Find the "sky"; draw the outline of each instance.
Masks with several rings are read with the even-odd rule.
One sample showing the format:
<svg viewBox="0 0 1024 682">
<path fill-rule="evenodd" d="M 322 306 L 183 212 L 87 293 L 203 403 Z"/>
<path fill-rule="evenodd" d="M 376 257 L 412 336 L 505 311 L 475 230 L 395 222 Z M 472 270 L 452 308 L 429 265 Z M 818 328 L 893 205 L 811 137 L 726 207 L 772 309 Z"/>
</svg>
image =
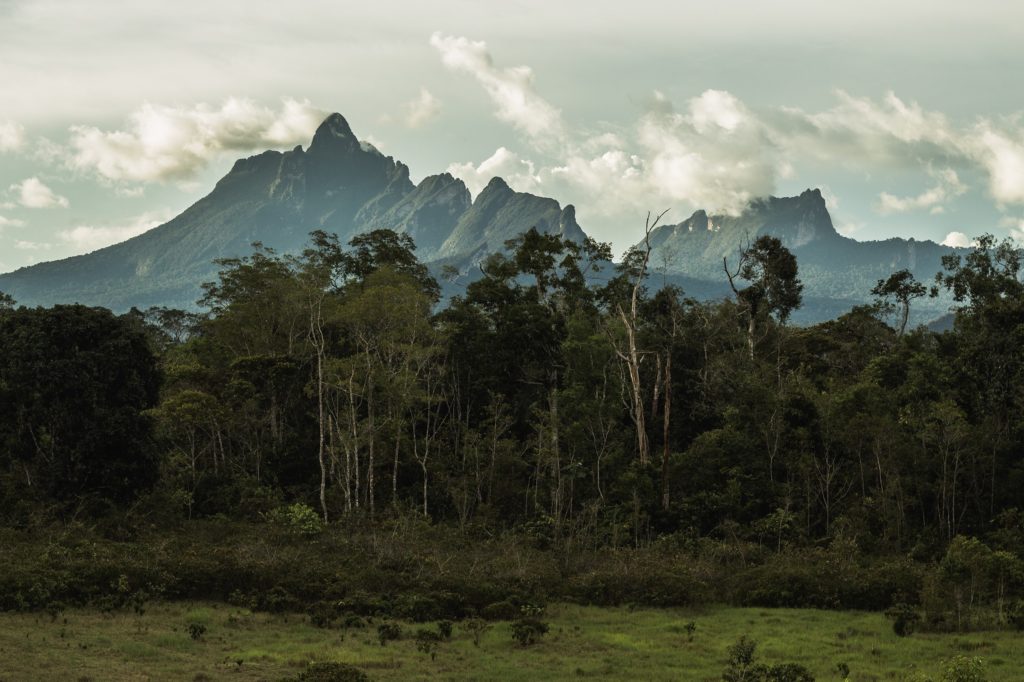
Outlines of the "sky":
<svg viewBox="0 0 1024 682">
<path fill-rule="evenodd" d="M 0 272 L 91 251 L 129 238 L 166 221 L 209 192 L 239 156 L 308 144 L 316 125 L 330 112 L 342 112 L 357 135 L 410 166 L 413 181 L 445 170 L 461 177 L 475 194 L 496 174 L 516 189 L 575 204 L 581 227 L 621 252 L 641 237 L 646 212 L 670 209 L 665 220 L 678 223 L 700 207 L 714 213 L 737 213 L 752 198 L 821 188 L 839 232 L 863 241 L 900 236 L 966 246 L 982 232 L 1024 239 L 1024 4 L 998 0 L 829 3 L 785 0 L 579 2 L 446 0 L 434 2 L 267 2 L 100 0 L 89 2 L 0 0 Z"/>
</svg>

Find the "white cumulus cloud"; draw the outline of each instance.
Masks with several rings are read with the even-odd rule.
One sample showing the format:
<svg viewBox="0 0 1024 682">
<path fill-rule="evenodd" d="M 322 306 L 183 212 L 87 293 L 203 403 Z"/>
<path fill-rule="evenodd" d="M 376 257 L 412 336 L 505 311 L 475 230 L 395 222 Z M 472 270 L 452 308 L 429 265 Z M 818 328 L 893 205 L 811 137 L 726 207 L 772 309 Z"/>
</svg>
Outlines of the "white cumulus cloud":
<svg viewBox="0 0 1024 682">
<path fill-rule="evenodd" d="M 42 208 L 61 207 L 65 208 L 69 206 L 67 198 L 60 196 L 36 177 L 30 177 L 19 183 L 11 185 L 9 190 L 15 194 L 17 202 L 22 206 L 29 208 Z"/>
<path fill-rule="evenodd" d="M 23 126 L 16 122 L 12 121 L 0 121 L 0 153 L 10 152 L 19 150 L 25 144 L 25 131 Z"/>
<path fill-rule="evenodd" d="M 563 133 L 560 111 L 538 94 L 533 87 L 534 75 L 531 67 L 523 66 L 501 68 L 496 66 L 485 42 L 471 40 L 464 37 L 444 36 L 440 33 L 434 33 L 429 42 L 441 55 L 442 63 L 451 70 L 469 73 L 479 82 L 496 107 L 496 114 L 499 119 L 510 124 L 536 139 L 559 138 Z"/>
<path fill-rule="evenodd" d="M 517 154 L 504 147 L 500 147 L 489 157 L 477 165 L 471 162 L 453 163 L 447 168 L 447 172 L 463 181 L 474 196 L 480 192 L 493 177 L 501 177 L 514 189 L 521 192 L 530 192 L 536 190 L 541 181 L 532 162 L 523 159 Z"/>
<path fill-rule="evenodd" d="M 954 170 L 948 168 L 940 170 L 930 170 L 929 174 L 937 181 L 936 185 L 915 196 L 909 197 L 898 197 L 886 192 L 880 193 L 878 210 L 883 214 L 900 213 L 927 209 L 932 214 L 938 214 L 944 212 L 946 203 L 950 200 L 965 193 L 967 189 Z"/>
<path fill-rule="evenodd" d="M 403 113 L 402 122 L 409 128 L 418 128 L 433 120 L 441 113 L 441 101 L 425 88 L 421 88 L 418 96 L 403 105 Z"/>
<path fill-rule="evenodd" d="M 221 152 L 287 147 L 308 141 L 326 114 L 306 101 L 286 99 L 278 112 L 246 99 L 230 98 L 218 109 L 201 103 L 190 109 L 147 104 L 131 115 L 127 130 L 104 131 L 90 126 L 72 126 L 70 145 L 72 150 L 68 163 L 74 169 L 92 172 L 109 181 L 124 182 L 180 181 L 192 178 Z"/>
<path fill-rule="evenodd" d="M 7 227 L 23 227 L 26 223 L 22 220 L 0 216 L 0 231 Z"/>
<path fill-rule="evenodd" d="M 965 233 L 958 231 L 953 231 L 948 233 L 941 243 L 942 245 L 951 247 L 962 248 L 967 248 L 972 246 L 973 242 Z"/>
</svg>

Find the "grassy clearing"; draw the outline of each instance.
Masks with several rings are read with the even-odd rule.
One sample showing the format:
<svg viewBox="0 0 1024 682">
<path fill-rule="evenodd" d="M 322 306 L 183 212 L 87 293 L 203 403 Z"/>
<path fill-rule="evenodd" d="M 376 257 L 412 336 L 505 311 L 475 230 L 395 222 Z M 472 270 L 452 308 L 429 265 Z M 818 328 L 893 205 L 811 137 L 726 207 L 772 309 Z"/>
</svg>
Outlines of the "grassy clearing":
<svg viewBox="0 0 1024 682">
<path fill-rule="evenodd" d="M 905 639 L 896 638 L 882 614 L 783 609 L 722 608 L 674 610 L 607 608 L 555 605 L 549 608 L 550 634 L 539 644 L 523 650 L 512 642 L 508 623 L 496 623 L 485 635 L 479 648 L 457 623 L 452 641 L 442 645 L 435 661 L 416 650 L 413 634 L 423 625 L 403 623 L 404 639 L 381 648 L 374 625 L 364 629 L 325 630 L 312 627 L 305 616 L 256 614 L 223 604 L 166 603 L 151 605 L 142 617 L 126 613 L 104 614 L 94 610 L 70 610 L 53 620 L 46 614 L 0 614 L 0 678 L 4 680 L 275 680 L 295 673 L 312 660 L 334 660 L 356 664 L 376 680 L 512 680 L 573 679 L 718 680 L 725 664 L 726 648 L 743 634 L 758 640 L 760 659 L 768 663 L 791 661 L 807 665 L 819 680 L 838 680 L 837 663 L 847 663 L 853 681 L 898 680 L 915 669 L 937 675 L 940 661 L 958 654 L 983 657 L 991 681 L 1024 680 L 1024 642 L 1016 632 L 985 632 L 962 635 L 916 635 Z M 206 633 L 196 642 L 188 632 L 190 622 L 206 626 Z M 688 641 L 685 623 L 695 621 L 694 641 Z"/>
</svg>

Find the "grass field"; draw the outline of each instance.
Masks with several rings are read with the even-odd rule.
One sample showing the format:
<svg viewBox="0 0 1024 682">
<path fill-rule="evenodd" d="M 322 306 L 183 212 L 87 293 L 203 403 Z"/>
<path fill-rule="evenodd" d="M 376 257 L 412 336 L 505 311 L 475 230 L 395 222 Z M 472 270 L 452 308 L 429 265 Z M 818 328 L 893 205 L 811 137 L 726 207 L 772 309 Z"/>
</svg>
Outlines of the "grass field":
<svg viewBox="0 0 1024 682">
<path fill-rule="evenodd" d="M 727 647 L 744 634 L 757 640 L 760 660 L 767 663 L 798 662 L 810 668 L 819 680 L 839 680 L 838 663 L 849 665 L 851 681 L 898 680 L 917 670 L 937 676 L 941 660 L 960 654 L 983 657 L 989 681 L 1024 680 L 1024 638 L 1014 632 L 985 632 L 962 635 L 922 635 L 898 639 L 881 613 L 777 609 L 716 608 L 704 610 L 671 610 L 550 606 L 546 617 L 552 628 L 542 643 L 523 649 L 511 640 L 509 623 L 497 623 L 486 633 L 478 649 L 457 623 L 452 641 L 443 644 L 435 660 L 417 651 L 412 634 L 422 625 L 402 623 L 404 638 L 381 648 L 374 625 L 364 629 L 325 630 L 312 627 L 305 616 L 256 614 L 224 604 L 153 603 L 140 618 L 132 613 L 105 614 L 92 610 L 71 610 L 52 619 L 46 614 L 0 614 L 0 681 L 33 680 L 276 680 L 296 673 L 311 660 L 336 660 L 358 665 L 374 680 L 544 680 L 565 679 L 718 680 L 725 665 Z M 188 632 L 189 623 L 203 624 L 207 631 L 195 642 Z M 692 620 L 697 627 L 689 642 L 684 625 Z"/>
</svg>

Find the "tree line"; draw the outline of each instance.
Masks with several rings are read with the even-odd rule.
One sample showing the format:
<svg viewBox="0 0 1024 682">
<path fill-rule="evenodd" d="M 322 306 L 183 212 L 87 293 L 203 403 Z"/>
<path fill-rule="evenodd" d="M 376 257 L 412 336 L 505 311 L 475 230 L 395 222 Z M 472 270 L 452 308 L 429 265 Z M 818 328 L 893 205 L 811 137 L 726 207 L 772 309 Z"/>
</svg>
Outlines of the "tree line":
<svg viewBox="0 0 1024 682">
<path fill-rule="evenodd" d="M 950 292 L 956 304 L 951 332 L 906 328 L 911 304 L 930 290 L 903 270 L 875 286 L 876 303 L 808 328 L 786 325 L 803 296 L 796 259 L 777 239 L 763 235 L 722 264 L 732 298 L 698 302 L 674 286 L 657 286 L 647 239 L 613 266 L 608 244 L 572 242 L 531 229 L 479 264 L 477 278 L 446 300 L 408 235 L 377 229 L 342 244 L 328 232 L 313 232 L 305 252 L 291 256 L 257 244 L 249 256 L 220 260 L 218 280 L 203 285 L 202 313 L 158 308 L 121 315 L 86 307 L 17 308 L 9 295 L 0 300 L 0 475 L 8 523 L 39 513 L 62 517 L 148 499 L 173 517 L 260 517 L 287 503 L 308 503 L 324 521 L 413 513 L 463 528 L 525 528 L 552 540 L 585 535 L 597 543 L 642 545 L 661 537 L 743 537 L 778 550 L 851 539 L 868 552 L 941 557 L 956 536 L 1018 536 L 1023 493 L 1024 317 L 1019 249 L 984 235 L 967 256 L 948 255 L 930 288 Z"/>
</svg>

